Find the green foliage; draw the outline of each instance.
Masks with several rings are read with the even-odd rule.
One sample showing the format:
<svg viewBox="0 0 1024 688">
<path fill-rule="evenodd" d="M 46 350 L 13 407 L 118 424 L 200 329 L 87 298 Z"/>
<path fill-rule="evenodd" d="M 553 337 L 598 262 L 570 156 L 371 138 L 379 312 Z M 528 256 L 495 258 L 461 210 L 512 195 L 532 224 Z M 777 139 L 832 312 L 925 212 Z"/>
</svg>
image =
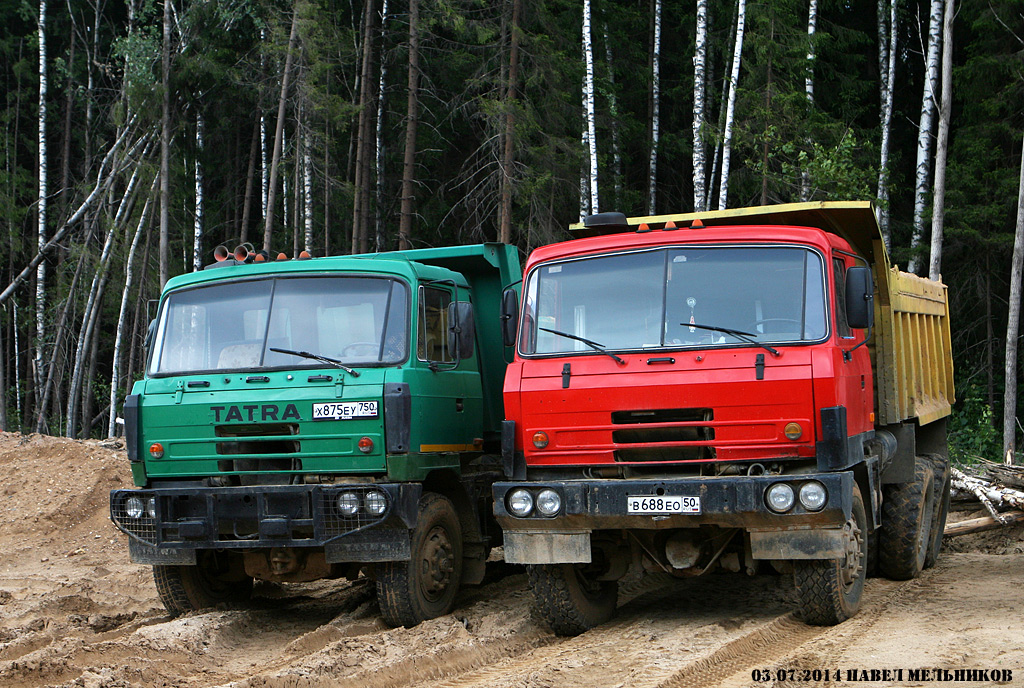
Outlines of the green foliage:
<svg viewBox="0 0 1024 688">
<path fill-rule="evenodd" d="M 948 423 L 948 437 L 951 462 L 962 465 L 976 464 L 981 460 L 998 461 L 1002 452 L 1002 432 L 997 428 L 992 408 L 982 399 L 982 392 L 975 384 L 970 384 L 960 393 L 964 396 L 954 409 Z"/>
</svg>

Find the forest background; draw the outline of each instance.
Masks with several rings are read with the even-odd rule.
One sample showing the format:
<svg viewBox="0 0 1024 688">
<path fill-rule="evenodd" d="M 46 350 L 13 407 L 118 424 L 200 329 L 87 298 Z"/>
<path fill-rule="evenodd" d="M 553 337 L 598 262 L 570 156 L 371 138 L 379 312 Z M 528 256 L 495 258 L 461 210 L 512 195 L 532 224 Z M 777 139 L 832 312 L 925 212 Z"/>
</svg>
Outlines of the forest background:
<svg viewBox="0 0 1024 688">
<path fill-rule="evenodd" d="M 950 289 L 958 403 L 949 431 L 957 460 L 1004 455 L 1003 418 L 1011 450 L 1021 431 L 1016 397 L 1020 246 L 1022 158 L 1024 116 L 1024 12 L 1019 1 L 883 0 L 873 3 L 826 0 L 367 0 L 38 0 L 0 0 L 0 121 L 0 230 L 6 234 L 0 302 L 0 426 L 6 430 L 80 436 L 113 434 L 121 400 L 140 373 L 150 305 L 167 278 L 212 262 L 213 247 L 251 242 L 255 249 L 321 255 L 488 241 L 514 242 L 522 251 L 568 238 L 567 225 L 586 213 L 613 210 L 639 215 L 809 200 L 875 199 L 895 263 L 921 274 L 939 274 Z"/>
</svg>

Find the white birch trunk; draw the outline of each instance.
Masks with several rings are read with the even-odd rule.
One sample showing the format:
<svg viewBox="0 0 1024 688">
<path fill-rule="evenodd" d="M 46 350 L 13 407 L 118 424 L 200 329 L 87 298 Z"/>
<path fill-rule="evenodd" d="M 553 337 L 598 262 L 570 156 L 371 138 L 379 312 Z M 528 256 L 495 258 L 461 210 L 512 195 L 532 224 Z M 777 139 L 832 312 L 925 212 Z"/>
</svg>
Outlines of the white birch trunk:
<svg viewBox="0 0 1024 688">
<path fill-rule="evenodd" d="M 810 0 L 807 30 L 808 40 L 807 64 L 805 78 L 805 92 L 809 111 L 814 107 L 814 65 L 816 58 L 814 39 L 816 30 L 817 12 L 817 0 Z M 809 201 L 811 196 L 811 181 L 809 173 L 805 167 L 801 172 L 801 190 L 800 197 L 803 202 Z M 805 139 L 809 146 L 811 139 Z"/>
<path fill-rule="evenodd" d="M 170 90 L 169 86 L 171 23 L 171 0 L 163 0 L 164 4 L 162 30 L 162 92 L 160 171 L 160 207 L 159 230 L 159 276 L 161 289 L 169 277 L 169 213 L 170 195 L 169 178 L 170 132 Z"/>
<path fill-rule="evenodd" d="M 116 406 L 120 384 L 120 359 L 126 319 L 128 302 L 133 280 L 133 264 L 136 251 L 143 229 L 147 223 L 157 179 L 155 178 L 135 231 L 126 261 L 125 272 L 125 282 L 121 300 L 113 350 L 109 406 L 110 410 L 108 426 L 108 437 L 116 437 Z"/>
<path fill-rule="evenodd" d="M 954 0 L 945 0 L 943 29 L 941 101 L 939 111 L 939 121 L 933 187 L 933 203 L 929 268 L 929 279 L 940 280 L 944 223 L 944 200 L 946 184 L 946 170 L 952 98 L 952 26 L 954 14 Z"/>
<path fill-rule="evenodd" d="M 130 127 L 126 126 L 119 138 L 105 156 L 100 165 L 93 190 L 74 212 L 62 225 L 21 271 L 0 294 L 0 305 L 4 304 L 13 294 L 17 287 L 25 281 L 45 258 L 48 252 L 54 248 L 83 217 L 96 201 L 101 192 L 105 192 L 110 188 L 113 175 L 122 168 L 116 164 L 109 175 L 105 175 L 107 168 L 112 162 L 116 152 L 127 137 Z M 142 144 L 141 140 L 133 147 L 132 151 Z"/>
<path fill-rule="evenodd" d="M 1019 330 L 1019 318 L 1022 293 L 1022 272 L 1024 272 L 1024 146 L 1022 146 L 1014 247 L 1012 260 L 1005 359 L 1005 379 L 1003 413 L 1003 455 L 1011 460 L 1015 455 L 1015 449 L 1017 390 L 1017 350 Z"/>
<path fill-rule="evenodd" d="M 386 241 L 382 208 L 384 208 L 385 156 L 384 118 L 387 65 L 383 52 L 386 33 L 386 24 L 388 17 L 388 0 L 383 0 L 381 14 L 381 50 L 380 71 L 378 87 L 375 150 L 375 251 L 379 252 L 385 249 Z M 307 239 L 307 244 L 311 245 L 311 239 Z"/>
<path fill-rule="evenodd" d="M 261 217 L 265 219 L 267 214 L 267 204 L 269 185 L 268 150 L 267 145 L 267 133 L 266 118 L 261 105 L 260 112 L 260 148 L 261 170 Z M 260 33 L 261 48 L 260 61 L 260 71 L 261 75 L 265 74 L 266 62 L 266 57 L 262 47 L 266 41 L 266 30 L 261 28 Z"/>
<path fill-rule="evenodd" d="M 595 99 L 594 84 L 594 67 L 591 26 L 591 0 L 584 0 L 582 39 L 585 60 L 586 78 L 585 93 L 587 132 L 588 137 L 590 208 L 593 213 L 599 212 L 598 182 L 598 165 L 596 135 Z"/>
<path fill-rule="evenodd" d="M 651 124 L 651 145 L 649 161 L 649 180 L 647 213 L 653 215 L 656 211 L 656 202 L 658 147 L 660 138 L 660 57 L 662 0 L 655 0 L 654 19 L 654 31 L 652 51 L 652 72 L 651 93 L 652 97 Z"/>
<path fill-rule="evenodd" d="M 914 220 L 914 230 L 911 243 L 911 249 L 919 248 L 924 236 L 924 222 L 929 184 L 929 173 L 931 162 L 932 129 L 936 107 L 935 94 L 938 86 L 939 70 L 939 56 L 943 15 L 943 0 L 932 0 L 929 24 L 929 34 L 927 48 L 926 71 L 918 138 L 915 189 Z M 920 264 L 915 254 L 908 263 L 908 271 L 915 274 Z"/>
<path fill-rule="evenodd" d="M 202 159 L 204 147 L 204 121 L 202 113 L 197 111 L 196 118 L 196 124 L 195 141 L 196 149 L 194 165 L 195 199 L 193 257 L 192 263 L 194 271 L 199 271 L 203 269 L 202 252 L 202 246 L 204 211 L 204 202 L 203 187 L 204 183 Z"/>
<path fill-rule="evenodd" d="M 730 169 L 731 148 L 738 78 L 741 64 L 742 48 L 745 30 L 745 0 L 738 0 L 736 30 L 732 66 L 728 84 L 729 92 L 723 139 L 721 176 L 719 192 L 719 210 L 727 209 L 728 189 L 728 180 Z"/>
<path fill-rule="evenodd" d="M 881 127 L 880 160 L 877 195 L 879 202 L 879 222 L 886 247 L 891 249 L 889 213 L 889 161 L 891 128 L 893 109 L 897 46 L 897 21 L 896 10 L 897 0 L 889 0 L 888 10 L 889 16 L 888 30 L 885 21 L 885 0 L 879 0 L 879 54 L 881 101 Z"/>
<path fill-rule="evenodd" d="M 304 222 L 304 235 L 303 248 L 308 252 L 312 252 L 313 238 L 313 168 L 310 149 L 311 150 L 308 129 L 301 138 L 302 148 L 303 194 L 304 204 L 303 218 Z"/>
<path fill-rule="evenodd" d="M 705 178 L 705 159 L 702 129 L 705 103 L 705 71 L 707 47 L 707 19 L 708 5 L 707 0 L 697 0 L 696 31 L 694 63 L 693 122 L 693 167 L 694 211 L 701 212 L 705 210 L 706 189 Z"/>
<path fill-rule="evenodd" d="M 38 186 L 37 209 L 37 248 L 41 251 L 46 244 L 47 204 L 48 189 L 47 166 L 47 131 L 46 127 L 47 111 L 47 65 L 46 20 L 47 0 L 40 0 L 38 28 L 38 67 L 39 89 L 38 122 Z M 45 340 L 46 267 L 44 262 L 40 262 L 36 268 L 36 302 L 35 306 L 36 332 L 34 375 L 37 390 L 43 378 L 44 359 L 43 344 Z"/>
</svg>

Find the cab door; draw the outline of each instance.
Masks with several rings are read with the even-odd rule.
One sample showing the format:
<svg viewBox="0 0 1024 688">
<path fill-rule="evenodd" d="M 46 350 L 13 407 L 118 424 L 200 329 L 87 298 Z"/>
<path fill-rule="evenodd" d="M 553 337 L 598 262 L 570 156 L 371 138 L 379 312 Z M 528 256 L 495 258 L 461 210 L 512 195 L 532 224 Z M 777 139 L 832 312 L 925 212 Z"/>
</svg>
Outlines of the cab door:
<svg viewBox="0 0 1024 688">
<path fill-rule="evenodd" d="M 867 334 L 867 330 L 853 329 L 848 325 L 846 307 L 846 270 L 864 262 L 852 255 L 836 251 L 832 257 L 833 279 L 833 305 L 837 346 L 834 352 L 833 366 L 838 375 L 838 403 L 847 408 L 847 429 L 849 437 L 873 429 L 873 385 L 868 347 L 862 344 Z"/>
</svg>

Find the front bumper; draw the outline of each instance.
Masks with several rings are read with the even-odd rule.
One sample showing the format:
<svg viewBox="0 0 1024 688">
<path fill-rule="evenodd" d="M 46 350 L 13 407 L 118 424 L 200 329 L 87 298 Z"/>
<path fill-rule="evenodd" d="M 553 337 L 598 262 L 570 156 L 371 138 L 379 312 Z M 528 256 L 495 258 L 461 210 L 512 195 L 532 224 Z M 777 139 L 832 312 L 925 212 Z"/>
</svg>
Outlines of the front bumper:
<svg viewBox="0 0 1024 688">
<path fill-rule="evenodd" d="M 493 485 L 495 515 L 504 532 L 506 560 L 518 563 L 555 563 L 590 561 L 590 534 L 595 531 L 622 530 L 667 530 L 708 525 L 744 529 L 750 533 L 754 559 L 828 558 L 841 555 L 843 550 L 842 529 L 851 517 L 854 482 L 852 471 L 826 473 L 737 477 L 699 477 L 670 479 L 588 480 L 501 482 Z M 817 511 L 807 511 L 798 501 L 789 512 L 782 514 L 771 511 L 766 505 L 765 494 L 769 487 L 780 482 L 790 483 L 797 493 L 801 484 L 814 479 L 824 485 L 828 495 L 825 505 Z M 507 497 L 515 488 L 525 488 L 535 496 L 545 488 L 554 489 L 562 498 L 562 507 L 556 515 L 518 517 L 509 512 Z M 627 514 L 627 497 L 655 497 L 700 497 L 700 512 L 687 514 Z"/>
<path fill-rule="evenodd" d="M 205 488 L 164 488 L 115 490 L 110 493 L 110 515 L 114 524 L 130 537 L 132 559 L 141 563 L 153 563 L 192 558 L 196 549 L 255 549 L 275 547 L 324 547 L 328 562 L 401 560 L 409 558 L 409 530 L 414 527 L 422 486 L 416 482 L 383 484 L 254 486 Z M 371 489 L 384 493 L 388 502 L 382 515 L 374 515 L 362 507 L 365 496 Z M 356 492 L 361 506 L 355 516 L 345 516 L 337 510 L 337 497 L 344 492 Z M 128 500 L 133 498 L 140 499 L 144 509 L 141 517 L 129 516 Z"/>
</svg>

